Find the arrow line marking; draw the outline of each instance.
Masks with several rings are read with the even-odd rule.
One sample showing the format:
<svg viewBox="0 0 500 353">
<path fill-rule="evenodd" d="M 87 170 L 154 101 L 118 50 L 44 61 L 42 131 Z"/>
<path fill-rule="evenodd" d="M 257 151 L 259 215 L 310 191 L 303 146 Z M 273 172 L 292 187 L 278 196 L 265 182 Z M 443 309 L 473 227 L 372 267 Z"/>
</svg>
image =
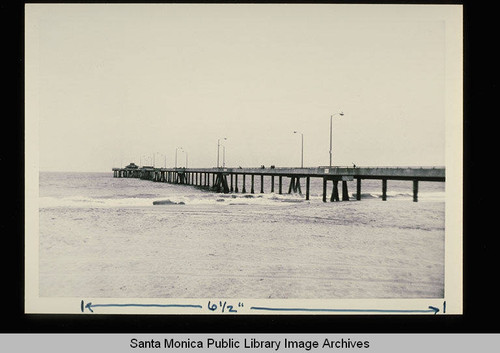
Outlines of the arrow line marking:
<svg viewBox="0 0 500 353">
<path fill-rule="evenodd" d="M 179 308 L 197 308 L 201 309 L 202 307 L 201 305 L 179 304 L 138 304 L 134 303 L 120 304 L 93 304 L 90 302 L 84 305 L 83 299 L 81 302 L 81 309 L 83 313 L 84 309 L 85 308 L 86 308 L 93 312 L 92 308 L 99 307 L 155 307 L 170 308 L 174 307 Z"/>
<path fill-rule="evenodd" d="M 292 311 L 315 312 L 349 312 L 386 313 L 432 313 L 436 314 L 440 311 L 437 307 L 429 306 L 429 309 L 412 310 L 394 309 L 326 309 L 304 308 L 283 308 L 261 307 L 251 307 L 250 310 L 273 311 Z"/>
</svg>

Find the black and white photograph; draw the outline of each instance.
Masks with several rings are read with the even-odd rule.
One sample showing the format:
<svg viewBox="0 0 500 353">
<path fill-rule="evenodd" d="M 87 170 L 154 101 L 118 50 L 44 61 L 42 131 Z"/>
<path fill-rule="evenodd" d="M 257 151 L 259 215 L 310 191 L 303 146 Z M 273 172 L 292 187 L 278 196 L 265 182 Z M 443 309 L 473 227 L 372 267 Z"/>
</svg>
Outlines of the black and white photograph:
<svg viewBox="0 0 500 353">
<path fill-rule="evenodd" d="M 25 47 L 26 313 L 255 314 L 407 314 L 426 315 L 462 313 L 462 7 L 452 5 L 247 4 L 26 4 L 25 9 Z"/>
</svg>

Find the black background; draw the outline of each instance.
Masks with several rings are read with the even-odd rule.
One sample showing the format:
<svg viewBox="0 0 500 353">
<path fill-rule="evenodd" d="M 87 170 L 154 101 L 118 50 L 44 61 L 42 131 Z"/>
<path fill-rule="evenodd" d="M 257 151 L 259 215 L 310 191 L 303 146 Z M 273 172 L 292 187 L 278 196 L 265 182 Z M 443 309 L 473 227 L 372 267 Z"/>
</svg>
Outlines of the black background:
<svg viewBox="0 0 500 353">
<path fill-rule="evenodd" d="M 498 227 L 491 221 L 495 219 L 498 200 L 496 195 L 498 188 L 494 166 L 498 163 L 494 146 L 499 109 L 494 105 L 500 99 L 496 74 L 498 70 L 498 30 L 495 9 L 482 3 L 444 1 L 440 2 L 383 2 L 409 4 L 464 4 L 464 232 L 463 236 L 464 274 L 464 315 L 248 315 L 191 315 L 187 316 L 171 315 L 66 315 L 52 314 L 44 315 L 24 314 L 24 3 L 0 2 L 2 45 L 2 72 L 8 75 L 2 81 L 3 112 L 3 133 L 1 154 L 2 178 L 2 212 L 0 254 L 2 269 L 2 333 L 267 333 L 271 332 L 282 333 L 499 333 L 497 283 L 499 268 Z"/>
</svg>

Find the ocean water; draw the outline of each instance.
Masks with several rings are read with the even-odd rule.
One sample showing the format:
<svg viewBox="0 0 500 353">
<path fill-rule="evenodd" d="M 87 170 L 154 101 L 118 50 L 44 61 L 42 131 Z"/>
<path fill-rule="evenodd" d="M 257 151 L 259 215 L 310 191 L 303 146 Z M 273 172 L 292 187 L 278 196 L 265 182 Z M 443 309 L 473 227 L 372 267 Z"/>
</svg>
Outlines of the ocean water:
<svg viewBox="0 0 500 353">
<path fill-rule="evenodd" d="M 381 201 L 381 180 L 362 180 L 362 201 L 355 201 L 356 181 L 348 183 L 350 201 L 322 203 L 322 179 L 311 178 L 311 197 L 307 202 L 304 195 L 288 193 L 288 178 L 283 179 L 283 194 L 279 196 L 277 181 L 275 177 L 275 193 L 271 193 L 270 178 L 265 178 L 264 193 L 260 193 L 260 177 L 255 178 L 255 194 L 250 194 L 250 177 L 246 178 L 247 194 L 221 194 L 186 185 L 175 185 L 132 178 L 113 178 L 113 173 L 57 173 L 41 172 L 39 185 L 40 297 L 84 297 L 205 298 L 209 297 L 274 298 L 442 298 L 444 294 L 444 263 L 445 183 L 419 182 L 419 202 L 412 202 L 412 181 L 388 181 L 387 201 Z M 163 205 L 154 205 L 154 201 L 164 201 Z M 239 175 L 239 190 L 243 180 Z M 302 190 L 305 194 L 305 186 L 302 180 Z"/>
</svg>

